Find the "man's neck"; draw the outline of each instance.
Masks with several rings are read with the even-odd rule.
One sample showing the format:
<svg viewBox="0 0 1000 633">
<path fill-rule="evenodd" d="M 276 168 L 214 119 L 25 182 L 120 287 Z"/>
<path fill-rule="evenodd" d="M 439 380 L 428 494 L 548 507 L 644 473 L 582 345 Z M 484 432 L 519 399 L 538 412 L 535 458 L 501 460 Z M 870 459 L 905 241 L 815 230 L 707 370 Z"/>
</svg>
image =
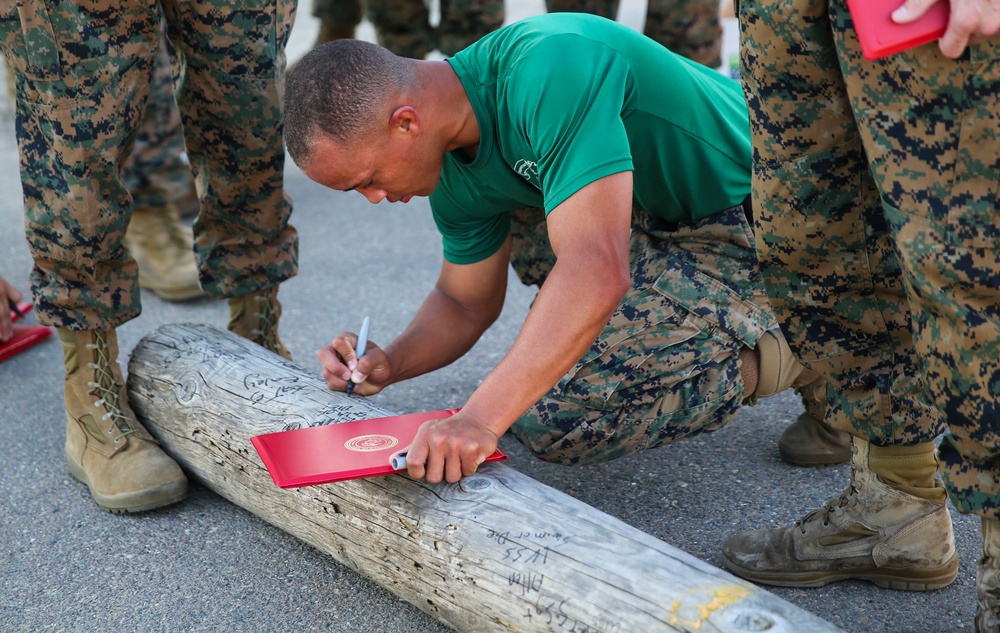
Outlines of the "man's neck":
<svg viewBox="0 0 1000 633">
<path fill-rule="evenodd" d="M 445 151 L 463 150 L 464 154 L 474 157 L 479 145 L 479 126 L 472 106 L 464 87 L 450 64 L 445 61 L 421 61 L 420 66 L 419 88 L 424 102 L 430 104 L 434 120 L 439 121 Z"/>
</svg>

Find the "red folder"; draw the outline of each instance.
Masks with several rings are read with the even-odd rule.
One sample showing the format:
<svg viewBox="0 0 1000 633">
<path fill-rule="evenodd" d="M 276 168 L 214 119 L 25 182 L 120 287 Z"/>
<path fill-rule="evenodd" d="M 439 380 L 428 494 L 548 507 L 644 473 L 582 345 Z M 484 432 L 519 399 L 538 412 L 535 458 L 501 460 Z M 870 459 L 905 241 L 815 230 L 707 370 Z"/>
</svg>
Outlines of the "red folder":
<svg viewBox="0 0 1000 633">
<path fill-rule="evenodd" d="M 429 420 L 446 418 L 457 413 L 458 409 L 444 410 L 354 421 L 260 435 L 251 437 L 251 441 L 276 485 L 282 488 L 292 488 L 366 477 L 380 476 L 405 471 L 393 467 L 393 458 L 405 453 L 421 424 Z M 486 461 L 502 461 L 507 459 L 507 455 L 498 449 Z"/>
<path fill-rule="evenodd" d="M 52 329 L 45 326 L 14 323 L 13 326 L 14 337 L 5 343 L 0 343 L 0 362 L 29 348 L 52 335 Z"/>
<path fill-rule="evenodd" d="M 949 20 L 950 6 L 948 0 L 940 0 L 929 9 L 919 20 L 906 24 L 896 24 L 890 15 L 903 4 L 903 0 L 846 0 L 865 59 L 874 60 L 915 47 L 940 38 L 944 34 Z"/>
<path fill-rule="evenodd" d="M 33 303 L 24 301 L 17 304 L 18 309 L 22 315 L 28 313 L 33 307 Z M 20 318 L 19 314 L 13 310 L 11 310 L 11 320 L 16 321 Z"/>
</svg>

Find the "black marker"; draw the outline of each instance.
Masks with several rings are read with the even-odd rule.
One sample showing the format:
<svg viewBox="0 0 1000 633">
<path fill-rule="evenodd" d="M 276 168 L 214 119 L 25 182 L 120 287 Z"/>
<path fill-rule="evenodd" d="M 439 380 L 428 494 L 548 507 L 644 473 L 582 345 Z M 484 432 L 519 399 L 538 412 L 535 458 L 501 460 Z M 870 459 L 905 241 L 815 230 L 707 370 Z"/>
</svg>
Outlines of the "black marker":
<svg viewBox="0 0 1000 633">
<path fill-rule="evenodd" d="M 17 316 L 17 318 L 21 318 L 25 315 L 18 306 L 17 302 L 10 298 L 8 298 L 9 307 Z"/>
</svg>

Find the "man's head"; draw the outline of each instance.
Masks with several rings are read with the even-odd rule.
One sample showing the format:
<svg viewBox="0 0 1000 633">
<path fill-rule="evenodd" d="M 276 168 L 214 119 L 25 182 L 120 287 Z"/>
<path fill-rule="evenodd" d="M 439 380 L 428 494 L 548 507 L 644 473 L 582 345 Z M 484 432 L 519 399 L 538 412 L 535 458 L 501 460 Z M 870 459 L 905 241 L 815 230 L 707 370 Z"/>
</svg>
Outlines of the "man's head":
<svg viewBox="0 0 1000 633">
<path fill-rule="evenodd" d="M 417 99 L 417 61 L 398 57 L 381 47 L 364 41 L 345 39 L 331 42 L 316 48 L 302 58 L 288 79 L 284 97 L 286 146 L 292 159 L 314 181 L 337 190 L 357 190 L 373 202 L 383 199 L 408 201 L 412 195 L 429 195 L 439 180 L 441 153 L 425 132 L 426 124 L 411 100 Z"/>
<path fill-rule="evenodd" d="M 284 97 L 286 146 L 293 160 L 302 168 L 312 163 L 313 144 L 319 135 L 324 135 L 342 145 L 351 145 L 368 137 L 385 122 L 392 99 L 408 86 L 411 74 L 407 61 L 374 44 L 354 39 L 341 39 L 319 46 L 305 55 L 288 78 Z"/>
</svg>

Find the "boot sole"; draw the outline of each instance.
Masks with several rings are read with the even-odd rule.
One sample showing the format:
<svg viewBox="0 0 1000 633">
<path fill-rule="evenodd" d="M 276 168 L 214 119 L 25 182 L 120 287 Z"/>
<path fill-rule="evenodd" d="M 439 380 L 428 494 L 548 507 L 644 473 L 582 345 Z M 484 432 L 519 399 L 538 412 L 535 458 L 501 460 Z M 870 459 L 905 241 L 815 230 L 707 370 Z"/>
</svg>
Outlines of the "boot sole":
<svg viewBox="0 0 1000 633">
<path fill-rule="evenodd" d="M 70 455 L 66 453 L 66 460 L 71 475 L 78 481 L 87 486 L 96 504 L 104 510 L 114 514 L 138 513 L 173 504 L 186 498 L 188 491 L 187 479 L 183 479 L 153 489 L 116 495 L 103 495 L 95 491 L 91 486 L 85 471 Z"/>
<path fill-rule="evenodd" d="M 162 299 L 168 301 L 188 301 L 207 296 L 207 293 L 199 287 L 195 288 L 191 287 L 172 288 L 160 286 L 146 280 L 140 273 L 139 284 L 140 288 L 152 291 L 155 294 Z"/>
<path fill-rule="evenodd" d="M 848 462 L 851 458 L 853 454 L 849 446 L 844 451 L 833 453 L 809 455 L 792 453 L 785 450 L 779 445 L 779 452 L 783 461 L 792 465 L 805 467 L 838 465 Z"/>
<path fill-rule="evenodd" d="M 911 591 L 931 591 L 943 588 L 949 585 L 956 579 L 958 572 L 958 557 L 956 552 L 945 564 L 937 567 L 889 568 L 871 567 L 832 571 L 776 572 L 764 572 L 745 569 L 733 563 L 724 555 L 722 559 L 726 567 L 735 574 L 750 581 L 770 585 L 788 587 L 821 587 L 833 582 L 852 579 L 869 581 L 882 588 Z"/>
</svg>

